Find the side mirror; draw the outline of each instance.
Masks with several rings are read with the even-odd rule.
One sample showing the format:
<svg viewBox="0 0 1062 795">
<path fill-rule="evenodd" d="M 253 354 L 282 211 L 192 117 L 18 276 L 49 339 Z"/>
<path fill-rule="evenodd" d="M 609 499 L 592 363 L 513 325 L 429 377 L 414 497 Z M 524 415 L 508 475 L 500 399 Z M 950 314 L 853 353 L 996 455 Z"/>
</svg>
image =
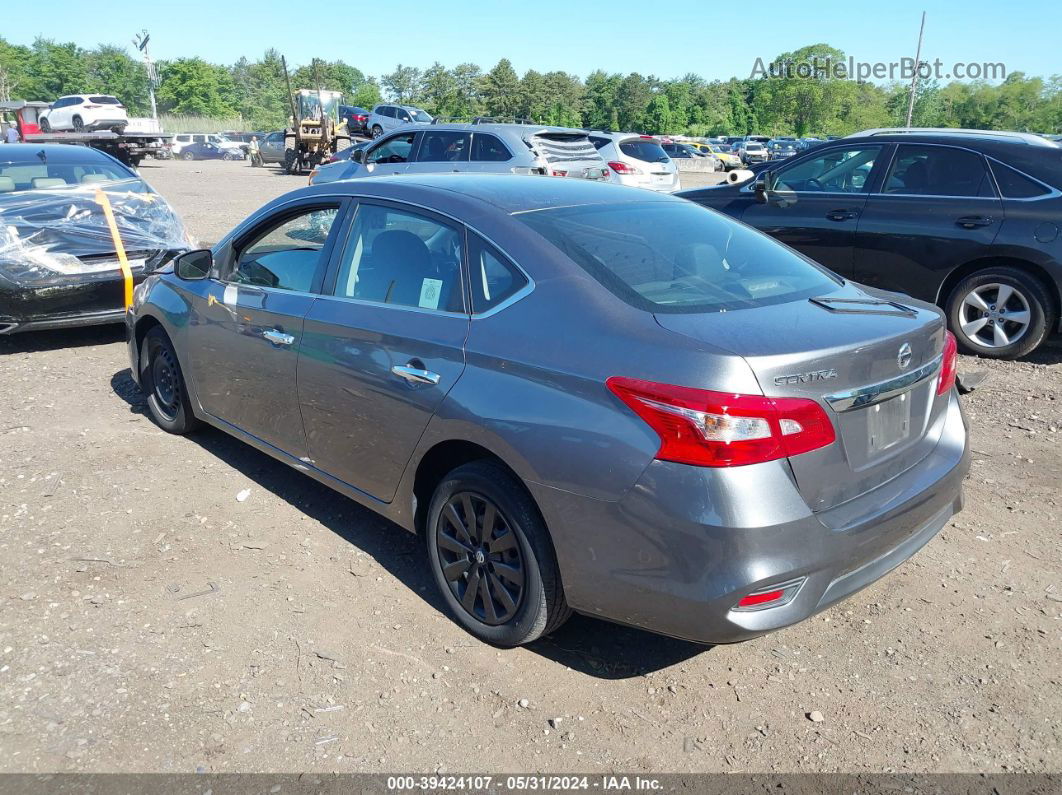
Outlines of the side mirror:
<svg viewBox="0 0 1062 795">
<path fill-rule="evenodd" d="M 352 154 L 351 159 L 355 162 L 359 163 L 363 163 L 364 161 L 365 152 L 364 149 L 356 149 Z"/>
<path fill-rule="evenodd" d="M 206 279 L 210 273 L 213 266 L 212 253 L 208 248 L 186 252 L 178 256 L 174 262 L 174 272 L 180 279 L 190 281 Z"/>
<path fill-rule="evenodd" d="M 770 170 L 764 170 L 757 175 L 754 184 L 754 191 L 758 201 L 765 204 L 769 202 L 776 185 L 775 173 Z"/>
</svg>

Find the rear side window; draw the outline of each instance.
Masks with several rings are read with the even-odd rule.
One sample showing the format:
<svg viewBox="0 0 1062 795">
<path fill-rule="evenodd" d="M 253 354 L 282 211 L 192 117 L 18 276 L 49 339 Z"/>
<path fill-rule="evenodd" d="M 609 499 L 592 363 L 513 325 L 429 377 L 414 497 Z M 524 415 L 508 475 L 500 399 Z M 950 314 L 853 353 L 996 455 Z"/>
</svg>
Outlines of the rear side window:
<svg viewBox="0 0 1062 795">
<path fill-rule="evenodd" d="M 652 312 L 685 313 L 725 311 L 783 303 L 833 292 L 839 285 L 828 274 L 766 236 L 688 201 L 660 201 L 557 208 L 513 215 L 545 238 L 610 291 L 637 308 Z"/>
<path fill-rule="evenodd" d="M 653 163 L 667 162 L 669 159 L 667 154 L 658 142 L 634 139 L 621 142 L 619 147 L 622 153 L 628 156 L 644 162 Z"/>
<path fill-rule="evenodd" d="M 511 154 L 501 141 L 494 135 L 482 133 L 477 133 L 473 136 L 472 161 L 502 162 L 511 159 Z"/>
<path fill-rule="evenodd" d="M 461 266 L 464 236 L 455 227 L 420 213 L 371 204 L 362 204 L 359 208 L 340 262 L 340 267 L 334 293 L 339 296 L 377 303 L 450 312 L 464 312 L 461 282 Z"/>
<path fill-rule="evenodd" d="M 1044 195 L 1050 192 L 1048 188 L 1015 170 L 998 162 L 992 162 L 991 167 L 1000 191 L 1004 197 L 1020 199 L 1027 198 L 1033 198 Z"/>
<path fill-rule="evenodd" d="M 506 258 L 492 246 L 477 235 L 469 233 L 470 252 L 469 261 L 472 295 L 473 312 L 477 314 L 485 312 L 497 306 L 524 287 L 528 282 L 527 278 Z"/>
<path fill-rule="evenodd" d="M 597 136 L 590 136 L 589 139 L 596 149 L 599 151 L 609 144 L 611 141 L 611 139 L 603 137 Z"/>
<path fill-rule="evenodd" d="M 417 157 L 417 162 L 463 162 L 468 160 L 470 134 L 466 132 L 442 131 L 430 131 L 422 134 L 422 138 Z"/>
<path fill-rule="evenodd" d="M 900 145 L 889 174 L 886 178 L 884 192 L 889 194 L 969 197 L 994 197 L 995 193 L 983 157 L 972 151 L 943 146 Z"/>
</svg>

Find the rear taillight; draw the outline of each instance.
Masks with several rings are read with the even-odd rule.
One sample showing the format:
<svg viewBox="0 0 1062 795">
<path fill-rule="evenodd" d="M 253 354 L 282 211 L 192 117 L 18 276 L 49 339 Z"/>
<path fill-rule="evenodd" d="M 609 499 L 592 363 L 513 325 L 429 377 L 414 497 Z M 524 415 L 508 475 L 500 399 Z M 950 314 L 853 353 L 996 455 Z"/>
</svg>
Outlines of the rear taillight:
<svg viewBox="0 0 1062 795">
<path fill-rule="evenodd" d="M 619 161 L 609 161 L 607 164 L 610 169 L 619 175 L 635 175 L 643 173 L 638 168 Z"/>
<path fill-rule="evenodd" d="M 945 331 L 945 338 L 942 363 L 938 378 L 937 395 L 942 395 L 948 392 L 955 384 L 957 372 L 957 346 L 956 339 L 951 331 Z"/>
<path fill-rule="evenodd" d="M 566 177 L 568 173 L 567 170 L 552 170 L 550 175 L 557 177 Z"/>
<path fill-rule="evenodd" d="M 700 466 L 725 467 L 753 464 L 797 455 L 832 444 L 836 437 L 833 426 L 824 409 L 813 400 L 798 398 L 779 398 L 718 392 L 613 376 L 606 381 L 608 388 L 650 426 L 660 436 L 661 444 L 655 457 L 660 460 Z"/>
</svg>

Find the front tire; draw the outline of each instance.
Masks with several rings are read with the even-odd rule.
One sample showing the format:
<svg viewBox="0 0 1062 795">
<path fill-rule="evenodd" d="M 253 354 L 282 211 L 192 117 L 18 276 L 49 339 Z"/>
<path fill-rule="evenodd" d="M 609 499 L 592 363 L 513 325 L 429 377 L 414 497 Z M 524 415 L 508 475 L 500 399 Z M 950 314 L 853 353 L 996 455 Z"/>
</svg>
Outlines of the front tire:
<svg viewBox="0 0 1062 795">
<path fill-rule="evenodd" d="M 510 647 L 526 644 L 557 629 L 571 614 L 564 597 L 554 550 L 544 521 L 523 485 L 507 469 L 491 461 L 475 461 L 452 470 L 436 488 L 427 515 L 425 535 L 431 573 L 453 619 L 473 635 L 495 646 Z"/>
<path fill-rule="evenodd" d="M 373 139 L 375 139 L 381 136 L 383 132 L 382 127 L 378 125 L 374 125 L 371 129 L 371 135 Z"/>
<path fill-rule="evenodd" d="M 945 307 L 949 325 L 955 335 L 959 348 L 965 353 L 989 358 L 1014 359 L 1030 353 L 1041 344 L 1055 323 L 1055 313 L 1048 292 L 1037 279 L 1020 269 L 1006 266 L 997 266 L 978 271 L 960 281 L 950 293 Z"/>
<path fill-rule="evenodd" d="M 46 116 L 40 120 L 39 125 L 42 133 L 51 133 L 51 126 Z"/>
<path fill-rule="evenodd" d="M 146 334 L 141 346 L 141 366 L 140 381 L 147 396 L 148 409 L 155 422 L 165 431 L 179 435 L 187 434 L 199 425 L 199 421 L 193 414 L 184 379 L 175 351 L 168 337 L 161 327 L 154 327 Z"/>
<path fill-rule="evenodd" d="M 78 133 L 84 132 L 84 123 L 82 119 L 79 115 L 75 115 L 72 120 L 73 130 Z"/>
</svg>

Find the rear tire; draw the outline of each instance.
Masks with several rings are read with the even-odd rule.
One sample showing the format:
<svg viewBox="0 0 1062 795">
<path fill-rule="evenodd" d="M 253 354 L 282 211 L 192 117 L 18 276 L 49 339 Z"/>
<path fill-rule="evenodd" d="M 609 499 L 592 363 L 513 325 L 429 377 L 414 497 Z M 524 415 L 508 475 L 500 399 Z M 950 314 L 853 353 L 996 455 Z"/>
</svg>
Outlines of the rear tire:
<svg viewBox="0 0 1062 795">
<path fill-rule="evenodd" d="M 175 351 L 168 337 L 161 327 L 156 326 L 146 334 L 141 345 L 140 362 L 140 382 L 147 395 L 147 404 L 152 418 L 165 431 L 179 435 L 187 434 L 201 423 L 193 414 L 184 379 Z"/>
<path fill-rule="evenodd" d="M 374 125 L 371 129 L 371 135 L 373 139 L 375 139 L 381 136 L 383 132 L 382 128 L 378 125 Z"/>
<path fill-rule="evenodd" d="M 468 463 L 450 472 L 436 488 L 426 517 L 425 536 L 431 573 L 453 619 L 477 638 L 497 646 L 510 647 L 526 644 L 559 628 L 571 615 L 563 594 L 558 566 L 547 527 L 526 489 L 507 469 L 491 461 L 481 460 Z"/>
<path fill-rule="evenodd" d="M 962 352 L 987 358 L 1014 359 L 1030 353 L 1042 343 L 1055 324 L 1055 312 L 1049 294 L 1039 280 L 1022 270 L 1006 266 L 997 266 L 978 271 L 960 281 L 951 292 L 945 306 L 949 325 Z"/>
</svg>

